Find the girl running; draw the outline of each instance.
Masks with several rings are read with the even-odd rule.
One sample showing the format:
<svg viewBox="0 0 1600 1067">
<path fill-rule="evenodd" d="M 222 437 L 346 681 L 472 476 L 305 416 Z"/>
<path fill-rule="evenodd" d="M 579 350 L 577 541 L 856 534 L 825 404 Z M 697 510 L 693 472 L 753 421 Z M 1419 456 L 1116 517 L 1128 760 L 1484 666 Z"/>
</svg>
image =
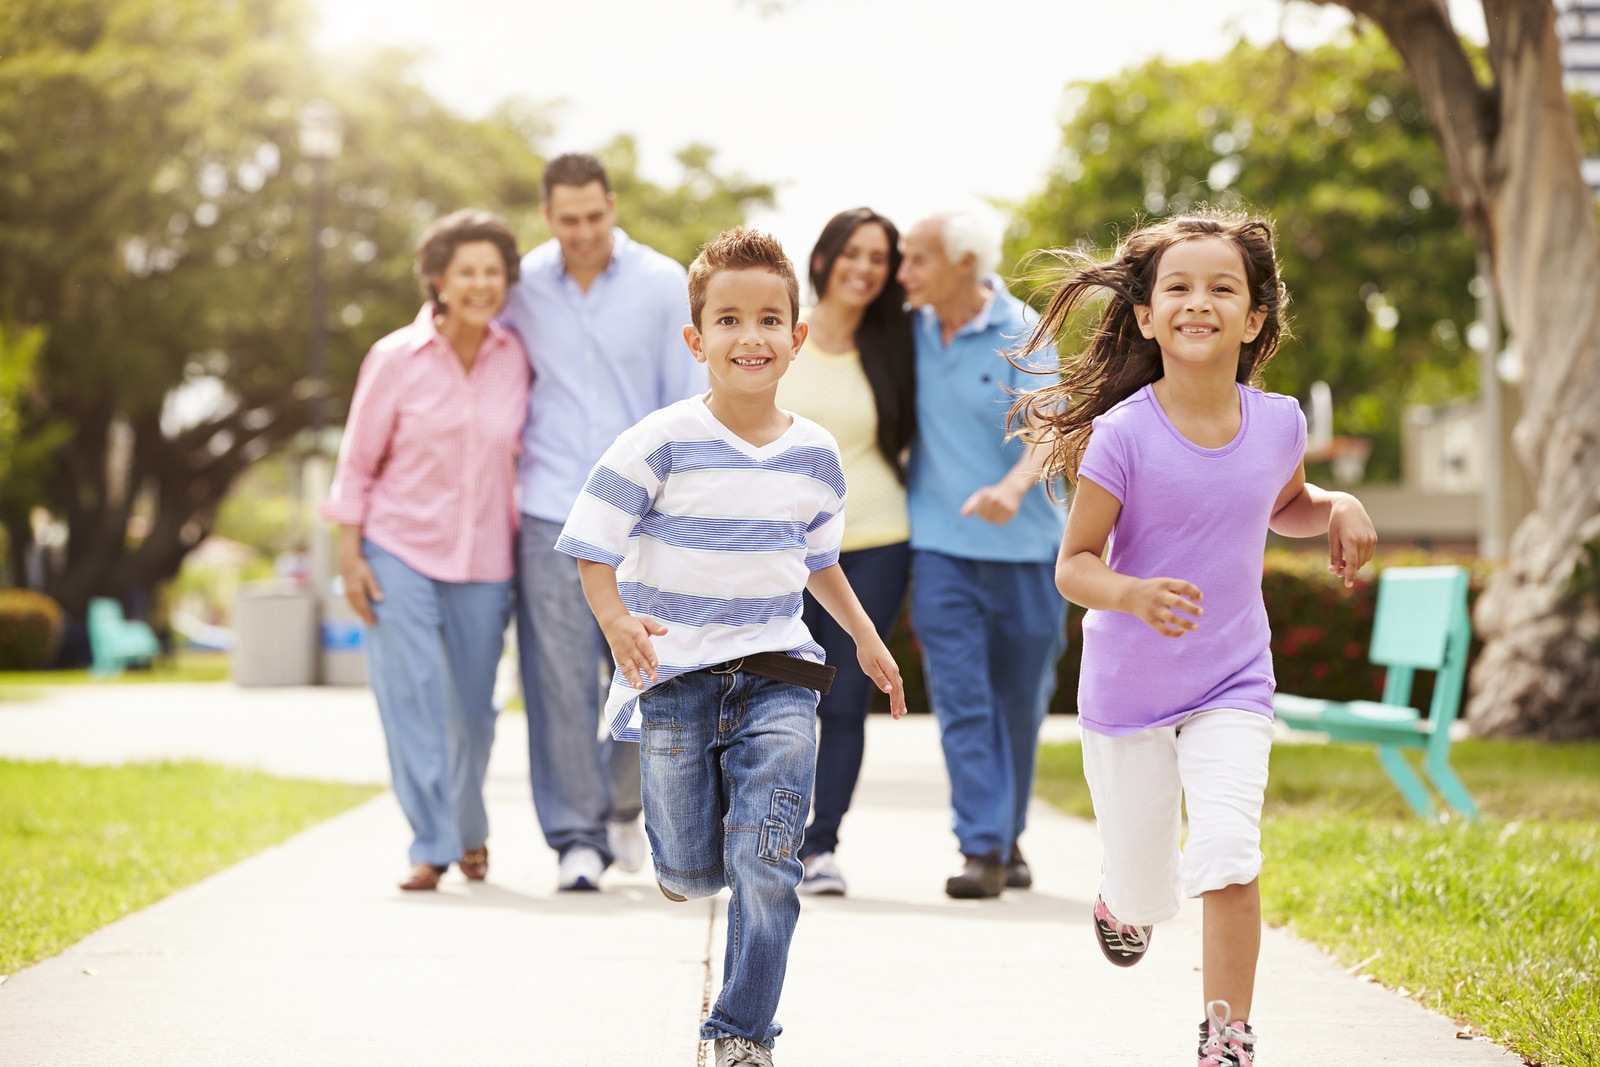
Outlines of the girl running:
<svg viewBox="0 0 1600 1067">
<path fill-rule="evenodd" d="M 1205 213 L 1155 222 L 1135 232 L 1106 263 L 1075 254 L 1021 358 L 1054 342 L 1070 352 L 1069 322 L 1090 294 L 1109 296 L 1085 350 L 1064 364 L 1060 381 L 1020 397 L 1013 410 L 1013 425 L 1040 425 L 1051 448 L 1043 476 L 1047 485 L 1064 475 L 1076 486 L 1055 576 L 1061 594 L 1086 608 L 1079 699 L 1084 765 L 1102 844 L 1102 877 L 1092 916 L 1100 948 L 1110 962 L 1127 968 L 1144 957 L 1154 924 L 1177 915 L 1181 893 L 1203 900 L 1203 988 L 1206 1017 L 1200 1026 L 1199 1067 L 1253 1067 L 1255 1037 L 1249 1022 L 1260 936 L 1260 821 L 1272 733 L 1273 668 L 1260 577 L 1267 530 L 1294 537 L 1329 535 L 1330 569 L 1349 584 L 1375 551 L 1376 533 L 1362 505 L 1349 494 L 1322 490 L 1304 480 L 1305 419 L 1295 399 L 1261 391 L 1261 371 L 1283 336 L 1286 299 L 1268 223 L 1241 214 Z M 1190 832 L 1180 853 L 1181 812 L 1186 805 Z"/>
</svg>

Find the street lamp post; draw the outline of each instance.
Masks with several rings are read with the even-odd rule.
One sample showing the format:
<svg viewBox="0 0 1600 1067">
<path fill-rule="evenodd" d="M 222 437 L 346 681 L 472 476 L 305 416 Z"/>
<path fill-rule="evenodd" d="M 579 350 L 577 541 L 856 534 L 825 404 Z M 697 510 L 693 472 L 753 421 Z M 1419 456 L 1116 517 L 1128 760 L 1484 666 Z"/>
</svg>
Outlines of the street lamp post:
<svg viewBox="0 0 1600 1067">
<path fill-rule="evenodd" d="M 299 117 L 299 145 L 303 156 L 310 160 L 313 168 L 312 199 L 312 233 L 310 268 L 309 386 L 312 400 L 312 453 L 320 456 L 325 409 L 326 379 L 325 348 L 326 298 L 323 274 L 323 235 L 326 209 L 326 172 L 329 161 L 338 156 L 342 148 L 342 122 L 339 113 L 325 101 L 315 100 L 303 107 Z"/>
<path fill-rule="evenodd" d="M 332 549 L 327 534 L 311 516 L 310 502 L 322 498 L 331 482 L 323 446 L 327 388 L 326 353 L 326 297 L 323 265 L 327 172 L 328 162 L 338 156 L 342 148 L 342 121 L 339 112 L 323 100 L 313 100 L 299 113 L 298 138 L 301 153 L 312 165 L 308 372 L 306 387 L 311 402 L 310 443 L 300 488 L 304 505 L 305 527 L 311 531 L 308 539 L 312 592 L 319 600 L 326 592 L 331 570 Z"/>
</svg>

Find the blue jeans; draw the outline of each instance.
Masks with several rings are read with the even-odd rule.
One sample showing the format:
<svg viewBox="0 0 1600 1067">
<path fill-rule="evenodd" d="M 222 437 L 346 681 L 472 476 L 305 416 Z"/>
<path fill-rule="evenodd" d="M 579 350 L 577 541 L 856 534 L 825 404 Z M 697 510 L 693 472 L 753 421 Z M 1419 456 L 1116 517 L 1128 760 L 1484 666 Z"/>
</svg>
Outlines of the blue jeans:
<svg viewBox="0 0 1600 1067">
<path fill-rule="evenodd" d="M 489 833 L 482 789 L 497 722 L 492 690 L 511 608 L 510 581 L 449 583 L 424 576 L 381 547 L 363 540 L 363 554 L 378 583 L 384 600 L 372 604 L 376 622 L 367 629 L 365 646 L 370 677 L 386 739 L 394 791 L 414 833 L 409 860 L 444 867 L 460 858 L 464 850 L 483 846 Z"/>
<path fill-rule="evenodd" d="M 976 857 L 998 850 L 1003 859 L 1024 828 L 1034 772 L 1038 733 L 1055 687 L 1055 666 L 1065 647 L 1065 602 L 1056 589 L 1052 563 L 1015 563 L 969 560 L 921 550 L 913 552 L 911 610 L 913 627 L 919 641 L 929 699 L 938 724 L 951 787 L 955 831 L 962 854 Z"/>
<path fill-rule="evenodd" d="M 598 738 L 600 707 L 614 667 L 608 647 L 583 595 L 575 560 L 553 548 L 563 525 L 522 514 L 517 537 L 517 631 L 520 668 L 527 716 L 530 778 L 536 813 L 547 844 L 561 854 L 581 844 L 599 852 L 608 865 L 612 859 L 606 836 L 607 819 L 630 820 L 639 814 L 639 745 Z"/>
<path fill-rule="evenodd" d="M 877 689 L 859 666 L 853 639 L 810 595 L 806 593 L 803 621 L 812 635 L 825 651 L 827 663 L 838 669 L 829 692 L 820 698 L 817 709 L 820 732 L 817 755 L 814 809 L 801 852 L 802 858 L 837 849 L 839 827 L 850 804 L 864 757 L 865 720 Z M 880 636 L 886 641 L 904 603 L 910 554 L 908 543 L 900 543 L 843 553 L 838 559 L 845 575 Z"/>
<path fill-rule="evenodd" d="M 660 884 L 688 898 L 706 897 L 731 886 L 723 987 L 701 1030 L 701 1040 L 737 1035 L 770 1045 L 782 1029 L 773 1021 L 785 976 L 789 947 L 800 909 L 796 889 L 804 871 L 797 854 L 811 795 L 814 767 L 816 694 L 808 689 L 742 672 L 724 675 L 700 671 L 678 676 L 647 691 L 641 701 L 641 757 L 645 823 Z"/>
</svg>

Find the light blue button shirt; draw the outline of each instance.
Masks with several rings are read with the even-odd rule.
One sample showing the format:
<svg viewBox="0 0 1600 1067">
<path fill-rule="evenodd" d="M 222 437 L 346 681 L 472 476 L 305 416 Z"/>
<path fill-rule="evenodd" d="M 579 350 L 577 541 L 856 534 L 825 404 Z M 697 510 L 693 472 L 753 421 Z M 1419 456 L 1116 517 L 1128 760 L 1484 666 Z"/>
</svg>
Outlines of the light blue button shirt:
<svg viewBox="0 0 1600 1067">
<path fill-rule="evenodd" d="M 975 516 L 961 517 L 960 507 L 975 490 L 999 482 L 1021 457 L 1025 447 L 1019 439 L 1007 440 L 1006 417 L 1015 390 L 1037 389 L 1053 379 L 1020 370 L 1002 354 L 1023 344 L 1035 319 L 1030 309 L 1007 291 L 1000 277 L 984 280 L 993 295 L 983 309 L 945 344 L 939 319 L 930 306 L 919 309 L 913 319 L 916 348 L 918 434 L 912 445 L 907 479 L 912 548 L 967 559 L 1003 562 L 1051 562 L 1056 558 L 1065 524 L 1065 511 L 1050 501 L 1042 485 L 1027 492 L 1014 518 L 1002 527 Z M 1032 365 L 1050 369 L 1057 365 L 1054 347 L 1035 353 Z"/>
<path fill-rule="evenodd" d="M 520 279 L 510 292 L 502 319 L 522 337 L 534 375 L 518 470 L 519 508 L 525 514 L 556 523 L 565 522 L 594 465 L 618 434 L 658 408 L 706 391 L 707 375 L 688 350 L 681 333 L 689 318 L 685 269 L 675 261 L 631 239 L 615 229 L 612 260 L 585 292 L 567 272 L 559 244 L 554 238 L 530 251 L 522 260 Z"/>
</svg>

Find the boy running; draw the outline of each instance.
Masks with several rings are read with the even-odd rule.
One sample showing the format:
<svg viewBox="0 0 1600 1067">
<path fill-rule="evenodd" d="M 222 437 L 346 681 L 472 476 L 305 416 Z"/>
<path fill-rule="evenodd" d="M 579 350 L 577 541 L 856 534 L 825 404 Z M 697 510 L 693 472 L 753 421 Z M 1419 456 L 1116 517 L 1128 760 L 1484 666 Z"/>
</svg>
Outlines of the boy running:
<svg viewBox="0 0 1600 1067">
<path fill-rule="evenodd" d="M 838 565 L 845 486 L 835 442 L 819 425 L 777 407 L 776 387 L 808 334 L 798 317 L 798 281 L 779 243 L 767 234 L 731 229 L 704 247 L 688 273 L 691 324 L 683 328 L 687 347 L 709 371 L 710 392 L 660 409 L 620 435 L 593 469 L 556 546 L 577 559 L 584 592 L 617 664 L 604 715 L 615 738 L 640 741 L 645 821 L 661 892 L 677 902 L 731 888 L 723 986 L 699 1036 L 715 1043 L 716 1065 L 772 1065 L 770 1049 L 781 1028 L 774 1021 L 799 905 L 796 888 L 804 872 L 798 853 L 815 775 L 815 704 L 834 674 L 802 622 L 802 591 L 809 591 L 855 640 L 860 667 L 890 698 L 894 718 L 906 711 L 899 670 Z"/>
</svg>

